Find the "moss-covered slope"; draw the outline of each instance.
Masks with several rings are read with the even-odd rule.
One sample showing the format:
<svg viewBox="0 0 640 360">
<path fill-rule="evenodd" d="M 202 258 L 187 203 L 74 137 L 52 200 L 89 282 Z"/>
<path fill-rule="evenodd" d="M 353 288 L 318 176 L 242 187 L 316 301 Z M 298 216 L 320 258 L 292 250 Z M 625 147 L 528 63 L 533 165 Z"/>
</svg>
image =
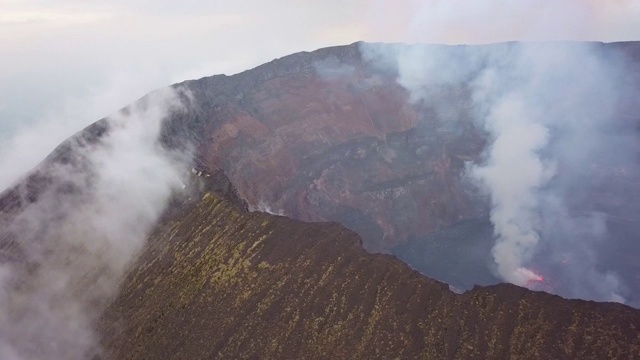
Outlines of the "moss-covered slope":
<svg viewBox="0 0 640 360">
<path fill-rule="evenodd" d="M 398 358 L 453 359 L 573 359 L 640 358 L 640 312 L 623 305 L 570 300 L 509 285 L 477 288 L 462 295 L 453 294 L 446 285 L 426 278 L 391 256 L 364 252 L 358 235 L 337 224 L 323 223 L 310 224 L 257 212 L 250 213 L 211 193 L 206 193 L 199 202 L 183 205 L 150 236 L 149 244 L 123 284 L 122 292 L 113 302 L 101 319 L 106 359 L 199 359 L 203 358 L 346 359 Z"/>
</svg>

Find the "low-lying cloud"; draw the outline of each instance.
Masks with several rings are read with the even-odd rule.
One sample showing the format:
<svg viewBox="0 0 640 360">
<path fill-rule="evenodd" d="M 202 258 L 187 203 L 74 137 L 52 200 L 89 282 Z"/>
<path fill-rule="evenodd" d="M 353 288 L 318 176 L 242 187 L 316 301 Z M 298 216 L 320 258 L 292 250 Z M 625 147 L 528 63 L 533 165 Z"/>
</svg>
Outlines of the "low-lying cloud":
<svg viewBox="0 0 640 360">
<path fill-rule="evenodd" d="M 184 91 L 167 88 L 150 94 L 138 102 L 106 120 L 107 132 L 95 142 L 77 135 L 66 143 L 64 158 L 71 160 L 45 164 L 36 169 L 48 178 L 46 187 L 37 195 L 37 200 L 27 205 L 2 225 L 4 239 L 15 245 L 8 257 L 15 256 L 0 265 L 0 359 L 63 359 L 90 358 L 99 353 L 99 342 L 94 327 L 100 312 L 114 295 L 128 266 L 143 247 L 146 239 L 174 192 L 182 187 L 188 164 L 184 151 L 169 150 L 158 140 L 163 122 L 168 116 L 184 110 L 183 99 L 190 98 Z"/>
</svg>

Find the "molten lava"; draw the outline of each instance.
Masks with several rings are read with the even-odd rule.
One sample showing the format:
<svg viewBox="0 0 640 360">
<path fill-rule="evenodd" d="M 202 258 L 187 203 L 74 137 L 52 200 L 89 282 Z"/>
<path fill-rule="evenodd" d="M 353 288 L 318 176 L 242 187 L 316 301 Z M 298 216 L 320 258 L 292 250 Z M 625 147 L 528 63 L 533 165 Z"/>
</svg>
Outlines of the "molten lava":
<svg viewBox="0 0 640 360">
<path fill-rule="evenodd" d="M 540 274 L 539 270 L 531 270 L 527 269 L 529 272 L 530 276 L 525 285 L 523 286 L 531 290 L 544 291 L 550 293 L 554 293 L 556 288 L 559 285 L 548 276 L 542 275 Z"/>
</svg>

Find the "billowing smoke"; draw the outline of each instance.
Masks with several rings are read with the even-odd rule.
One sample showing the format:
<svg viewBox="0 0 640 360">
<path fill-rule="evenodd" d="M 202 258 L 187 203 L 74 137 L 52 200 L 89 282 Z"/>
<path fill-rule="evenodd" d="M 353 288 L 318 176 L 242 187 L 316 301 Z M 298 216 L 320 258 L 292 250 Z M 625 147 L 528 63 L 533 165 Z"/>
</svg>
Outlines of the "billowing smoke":
<svg viewBox="0 0 640 360">
<path fill-rule="evenodd" d="M 182 187 L 183 178 L 187 173 L 186 150 L 169 150 L 159 141 L 163 120 L 171 115 L 184 110 L 183 102 L 190 96 L 183 91 L 168 88 L 154 92 L 138 102 L 95 126 L 90 130 L 98 133 L 88 136 L 75 136 L 56 151 L 50 160 L 38 168 L 36 176 L 44 179 L 37 194 L 29 194 L 29 189 L 21 188 L 21 196 L 31 202 L 15 213 L 2 218 L 3 261 L 0 266 L 0 358 L 9 360 L 24 359 L 67 359 L 90 358 L 99 353 L 99 342 L 94 328 L 101 311 L 115 294 L 127 267 L 145 244 L 145 239 L 163 211 L 173 193 Z"/>
<path fill-rule="evenodd" d="M 504 280 L 523 286 L 540 277 L 522 265 L 529 260 L 539 241 L 538 227 L 540 223 L 538 191 L 548 182 L 553 172 L 553 166 L 542 161 L 538 154 L 549 142 L 549 130 L 539 123 L 536 117 L 527 106 L 525 98 L 517 94 L 510 94 L 494 103 L 486 117 L 488 130 L 493 133 L 496 137 L 489 151 L 487 164 L 471 168 L 472 175 L 486 186 L 491 194 L 492 206 L 491 218 L 497 239 L 493 252 L 498 272 Z"/>
<path fill-rule="evenodd" d="M 486 132 L 488 142 L 482 162 L 467 163 L 467 175 L 489 194 L 491 205 L 490 217 L 494 226 L 495 242 L 492 253 L 497 275 L 504 280 L 518 285 L 535 287 L 553 270 L 555 287 L 550 289 L 565 296 L 624 302 L 625 286 L 616 274 L 600 266 L 596 250 L 608 239 L 605 209 L 590 203 L 590 198 L 605 179 L 597 175 L 614 163 L 622 169 L 635 167 L 632 156 L 635 152 L 632 125 L 622 121 L 618 111 L 623 99 L 638 93 L 623 55 L 610 45 L 606 52 L 602 43 L 510 43 L 478 47 L 363 45 L 363 55 L 374 65 L 393 68 L 397 75 L 397 81 L 408 90 L 411 101 L 418 107 L 435 107 L 436 113 L 454 105 L 437 102 L 439 93 L 455 91 L 463 97 L 478 128 Z"/>
<path fill-rule="evenodd" d="M 623 301 L 624 288 L 616 274 L 599 268 L 595 249 L 599 242 L 607 240 L 605 217 L 581 199 L 592 195 L 596 184 L 590 181 L 594 175 L 592 168 L 615 162 L 633 166 L 627 132 L 615 111 L 624 94 L 635 92 L 633 87 L 622 79 L 630 74 L 621 55 L 614 51 L 604 52 L 602 44 L 585 43 L 511 45 L 505 53 L 497 53 L 503 60 L 489 60 L 473 84 L 478 119 L 483 122 L 493 141 L 486 153 L 486 163 L 470 166 L 470 174 L 484 185 L 491 195 L 492 207 L 491 217 L 496 237 L 493 253 L 499 275 L 507 281 L 520 285 L 527 285 L 544 280 L 531 266 L 542 269 L 553 267 L 562 259 L 574 258 L 557 277 L 562 278 L 562 288 L 554 290 L 569 296 L 612 301 Z"/>
</svg>

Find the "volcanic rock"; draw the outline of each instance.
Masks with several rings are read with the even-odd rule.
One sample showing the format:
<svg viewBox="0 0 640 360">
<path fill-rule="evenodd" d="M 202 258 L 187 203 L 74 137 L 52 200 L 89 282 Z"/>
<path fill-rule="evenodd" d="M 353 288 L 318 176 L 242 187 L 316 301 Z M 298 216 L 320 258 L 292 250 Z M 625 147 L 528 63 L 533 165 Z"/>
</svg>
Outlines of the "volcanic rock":
<svg viewBox="0 0 640 360">
<path fill-rule="evenodd" d="M 448 263 L 441 253 L 465 263 L 464 273 L 442 273 L 465 288 L 497 281 L 486 267 L 491 235 L 487 198 L 463 178 L 466 164 L 480 159 L 488 141 L 486 133 L 476 125 L 469 109 L 469 92 L 463 85 L 444 88 L 427 103 L 412 103 L 406 90 L 396 82 L 396 74 L 377 69 L 364 60 L 358 44 L 291 55 L 234 76 L 219 75 L 177 84 L 186 107 L 173 113 L 162 130 L 162 142 L 167 148 L 193 147 L 197 153 L 191 165 L 195 174 L 204 177 L 189 201 L 176 198 L 148 239 L 148 243 L 99 322 L 106 358 L 423 358 L 640 358 L 640 312 L 624 305 L 570 300 L 509 285 L 478 287 L 458 295 L 445 284 L 426 277 L 390 255 L 366 252 L 390 252 L 401 255 L 411 266 L 429 274 L 428 265 Z M 605 184 L 594 193 L 590 207 L 611 214 L 608 221 L 625 225 L 617 228 L 620 240 L 604 251 L 607 266 L 625 266 L 632 291 L 640 289 L 640 268 L 632 255 L 637 225 L 640 184 L 637 172 L 614 168 L 614 164 L 593 163 L 592 181 Z M 72 183 L 51 183 L 51 164 L 69 164 L 82 169 L 84 156 L 110 130 L 107 121 L 99 121 L 60 146 L 34 172 L 0 196 L 0 229 L 47 190 L 64 203 L 79 191 Z M 19 240 L 0 230 L 0 261 L 22 262 Z M 621 105 L 622 120 L 638 124 L 640 110 L 634 98 Z M 640 64 L 640 46 L 636 43 L 602 45 L 603 49 L 623 51 Z M 485 236 L 482 255 L 458 256 L 473 249 L 469 234 L 480 228 Z"/>
<path fill-rule="evenodd" d="M 258 212 L 248 212 L 213 193 L 206 193 L 196 203 L 183 204 L 175 217 L 165 219 L 149 237 L 149 243 L 124 282 L 121 292 L 100 319 L 106 358 L 189 358 L 387 359 L 391 358 L 424 359 L 575 359 L 640 358 L 640 312 L 620 304 L 571 300 L 506 284 L 476 288 L 461 295 L 453 293 L 446 284 L 426 278 L 392 256 L 365 252 L 358 235 L 336 223 L 306 223 Z"/>
</svg>

